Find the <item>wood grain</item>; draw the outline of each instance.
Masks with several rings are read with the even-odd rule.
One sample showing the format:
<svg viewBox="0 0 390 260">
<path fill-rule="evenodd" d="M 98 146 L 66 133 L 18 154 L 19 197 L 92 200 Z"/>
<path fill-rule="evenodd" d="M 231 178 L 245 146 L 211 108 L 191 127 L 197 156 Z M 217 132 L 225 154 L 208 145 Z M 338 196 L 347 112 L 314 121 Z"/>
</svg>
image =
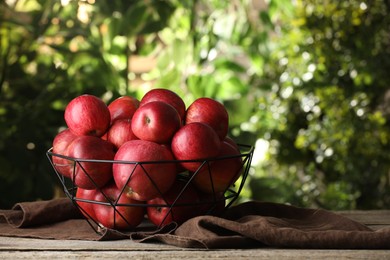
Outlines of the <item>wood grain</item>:
<svg viewBox="0 0 390 260">
<path fill-rule="evenodd" d="M 231 250 L 208 250 L 181 248 L 158 243 L 136 243 L 130 240 L 108 241 L 101 242 L 93 241 L 71 240 L 50 240 L 8 237 L 0 237 L 0 259 L 106 259 L 176 259 L 276 259 L 358 259 L 390 259 L 390 250 L 306 250 L 266 248 Z M 390 210 L 376 210 L 372 211 L 338 211 L 336 213 L 365 224 L 375 230 L 382 228 L 390 228 Z"/>
</svg>

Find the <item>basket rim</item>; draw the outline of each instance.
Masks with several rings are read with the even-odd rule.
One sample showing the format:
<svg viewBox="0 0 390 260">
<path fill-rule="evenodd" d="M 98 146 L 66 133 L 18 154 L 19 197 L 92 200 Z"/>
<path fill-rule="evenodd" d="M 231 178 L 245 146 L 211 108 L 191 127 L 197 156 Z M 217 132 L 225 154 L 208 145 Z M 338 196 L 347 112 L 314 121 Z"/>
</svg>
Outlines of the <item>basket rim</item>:
<svg viewBox="0 0 390 260">
<path fill-rule="evenodd" d="M 58 157 L 72 161 L 77 162 L 88 162 L 103 163 L 126 164 L 143 164 L 166 163 L 178 163 L 199 162 L 203 162 L 221 160 L 236 158 L 242 157 L 246 157 L 253 154 L 255 148 L 253 145 L 241 144 L 237 144 L 239 148 L 244 148 L 249 149 L 243 153 L 240 149 L 240 154 L 232 155 L 227 155 L 214 157 L 194 159 L 180 160 L 175 159 L 173 160 L 155 160 L 137 161 L 115 160 L 111 160 L 89 159 L 77 158 L 64 155 L 52 152 L 53 147 L 49 148 L 46 153 L 48 155 Z"/>
</svg>

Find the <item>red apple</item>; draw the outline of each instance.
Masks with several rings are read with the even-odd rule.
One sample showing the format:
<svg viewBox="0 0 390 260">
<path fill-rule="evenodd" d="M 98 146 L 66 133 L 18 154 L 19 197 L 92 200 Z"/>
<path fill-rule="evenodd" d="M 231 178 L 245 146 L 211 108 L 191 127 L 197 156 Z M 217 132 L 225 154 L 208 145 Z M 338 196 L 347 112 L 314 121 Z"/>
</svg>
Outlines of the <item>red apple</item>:
<svg viewBox="0 0 390 260">
<path fill-rule="evenodd" d="M 228 113 L 224 105 L 217 101 L 213 99 L 205 97 L 203 97 L 195 100 L 188 108 L 186 114 L 185 120 L 185 124 L 196 122 L 200 122 L 205 123 L 211 126 L 216 132 L 221 140 L 224 140 L 228 132 L 229 124 L 229 120 Z"/>
<path fill-rule="evenodd" d="M 113 168 L 113 176 L 116 184 L 119 189 L 125 188 L 127 195 L 137 200 L 146 201 L 154 198 L 166 192 L 172 186 L 177 174 L 177 168 L 175 163 L 169 162 L 174 160 L 172 153 L 164 146 L 153 142 L 142 140 L 131 140 L 122 145 L 117 152 L 114 159 L 117 161 L 121 161 L 134 162 L 132 163 L 114 163 Z"/>
<path fill-rule="evenodd" d="M 222 140 L 230 144 L 237 149 L 237 151 L 241 153 L 240 147 L 239 146 L 236 142 L 236 141 L 231 138 L 232 137 L 226 136 L 224 140 Z"/>
<path fill-rule="evenodd" d="M 52 147 L 53 147 L 52 152 L 59 155 L 67 156 L 68 154 L 68 149 L 69 145 L 78 137 L 69 129 L 65 129 L 58 133 L 53 140 Z M 59 173 L 66 177 L 70 178 L 73 168 L 73 162 L 74 161 L 54 155 L 52 157 L 52 161 L 54 166 L 58 173 Z"/>
<path fill-rule="evenodd" d="M 95 96 L 86 94 L 77 97 L 70 101 L 66 107 L 64 117 L 67 125 L 71 130 L 75 134 L 80 136 L 85 135 L 95 136 L 100 137 L 104 135 L 108 128 L 110 124 L 110 113 L 105 103 L 99 98 Z"/>
<path fill-rule="evenodd" d="M 180 128 L 181 124 L 180 116 L 179 115 L 175 108 L 168 104 L 160 101 L 155 101 L 142 105 L 144 106 L 140 106 L 134 114 L 132 120 L 132 130 L 135 135 L 140 139 L 154 142 L 162 144 L 169 143 L 172 137 L 176 131 Z"/>
<path fill-rule="evenodd" d="M 145 210 L 140 201 L 136 201 L 127 196 L 123 193 L 121 193 L 121 190 L 116 187 L 115 183 L 111 182 L 105 186 L 101 190 L 101 192 L 97 193 L 94 199 L 95 201 L 104 202 L 107 204 L 100 204 L 96 203 L 92 205 L 96 216 L 96 221 L 104 226 L 104 227 L 112 229 L 121 230 L 131 229 L 136 227 L 142 222 L 145 212 Z"/>
<path fill-rule="evenodd" d="M 140 101 L 134 97 L 130 96 L 122 96 L 112 101 L 108 106 L 109 111 L 111 116 L 111 125 L 115 120 L 122 119 L 130 119 L 134 116 L 133 115 L 138 108 L 140 103 Z"/>
<path fill-rule="evenodd" d="M 95 197 L 100 191 L 95 189 L 91 190 L 84 189 L 80 188 L 78 188 L 76 194 L 76 202 L 82 214 L 87 218 L 89 218 L 95 220 L 96 218 L 93 206 L 95 202 Z M 86 201 L 81 201 L 84 200 Z"/>
<path fill-rule="evenodd" d="M 199 202 L 199 197 L 196 189 L 189 182 L 186 187 L 186 182 L 182 180 L 176 180 L 172 187 L 163 195 L 148 201 L 147 214 L 150 221 L 157 226 L 163 226 L 168 224 L 173 221 L 180 224 L 193 217 L 201 214 L 197 209 L 197 206 Z"/>
<path fill-rule="evenodd" d="M 214 130 L 209 125 L 202 123 L 196 122 L 185 125 L 178 130 L 173 137 L 171 143 L 171 149 L 174 155 L 177 160 L 201 160 L 215 157 L 219 154 L 221 142 L 218 136 Z M 185 168 L 191 171 L 195 171 L 202 165 L 203 161 L 198 161 L 194 162 L 183 162 L 182 165 Z"/>
<path fill-rule="evenodd" d="M 216 193 L 225 192 L 238 178 L 240 176 L 243 165 L 243 162 L 240 154 L 235 147 L 226 142 L 222 142 L 220 152 L 217 159 L 210 162 L 210 164 L 206 167 L 202 167 L 199 171 L 194 174 L 193 182 L 198 189 L 204 192 L 209 193 Z"/>
<path fill-rule="evenodd" d="M 107 133 L 107 140 L 113 144 L 114 144 L 117 149 L 124 143 L 128 141 L 138 139 L 134 134 L 132 130 L 132 120 L 130 119 L 118 119 L 113 122 Z"/>
<path fill-rule="evenodd" d="M 161 101 L 169 104 L 175 108 L 179 114 L 181 119 L 183 120 L 185 116 L 185 113 L 186 107 L 184 102 L 180 96 L 174 92 L 168 89 L 158 88 L 149 91 L 143 96 L 140 102 L 140 107 L 150 102 L 155 101 Z"/>
<path fill-rule="evenodd" d="M 77 186 L 84 189 L 92 189 L 99 188 L 105 185 L 108 181 L 112 179 L 112 163 L 102 162 L 81 161 L 76 163 L 75 170 L 71 177 L 75 184 Z M 68 148 L 68 156 L 79 159 L 106 160 L 113 160 L 115 153 L 115 148 L 113 144 L 100 138 L 91 136 L 80 136 L 72 142 Z"/>
</svg>

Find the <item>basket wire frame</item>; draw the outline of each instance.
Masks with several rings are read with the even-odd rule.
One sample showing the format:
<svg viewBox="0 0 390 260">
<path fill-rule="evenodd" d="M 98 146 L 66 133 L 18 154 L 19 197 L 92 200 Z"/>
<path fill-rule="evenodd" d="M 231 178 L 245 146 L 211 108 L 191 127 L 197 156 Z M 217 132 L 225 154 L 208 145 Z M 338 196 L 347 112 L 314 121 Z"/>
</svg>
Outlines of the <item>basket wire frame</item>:
<svg viewBox="0 0 390 260">
<path fill-rule="evenodd" d="M 79 159 L 70 157 L 52 152 L 53 148 L 50 148 L 46 153 L 47 157 L 60 181 L 64 193 L 84 215 L 88 223 L 97 234 L 106 228 L 101 224 L 79 205 L 77 202 L 97 204 L 108 206 L 114 208 L 114 229 L 116 229 L 115 222 L 117 217 L 121 217 L 130 227 L 130 224 L 118 209 L 118 207 L 168 207 L 168 210 L 160 224 L 156 228 L 161 228 L 166 219 L 170 214 L 174 214 L 173 207 L 183 207 L 208 205 L 208 211 L 204 212 L 203 215 L 212 214 L 218 203 L 222 201 L 227 202 L 224 208 L 229 208 L 238 199 L 239 195 L 244 187 L 251 165 L 254 150 L 253 146 L 242 144 L 238 144 L 241 151 L 239 155 L 223 156 L 214 158 L 197 160 L 143 161 L 142 162 L 132 161 L 99 160 L 95 159 Z M 114 202 L 105 194 L 101 190 L 93 179 L 84 168 L 83 163 L 99 163 L 124 164 L 135 165 L 127 180 L 129 182 L 136 169 L 140 166 L 148 178 L 165 202 L 165 204 L 139 204 L 131 203 L 127 204 L 119 203 L 119 199 L 125 191 L 127 184 L 121 188 L 120 194 Z M 186 183 L 177 195 L 173 202 L 169 203 L 153 179 L 143 165 L 154 164 L 174 163 L 176 164 L 190 162 L 197 162 L 201 164 L 196 171 L 190 173 L 185 171 L 177 176 Z M 213 179 L 210 166 L 213 161 L 233 159 L 239 157 L 242 159 L 242 165 L 240 170 L 240 176 L 237 181 L 225 189 L 221 198 L 218 198 L 215 191 Z M 182 203 L 178 202 L 181 196 L 192 182 L 196 175 L 200 172 L 203 167 L 207 167 L 208 171 L 208 175 L 212 190 L 212 195 L 211 200 L 191 203 Z M 74 181 L 77 167 L 86 175 L 96 188 L 104 197 L 106 201 L 98 201 L 76 197 L 77 187 Z M 56 166 L 62 166 L 57 164 L 53 161 L 53 157 L 57 157 L 68 160 L 72 166 L 71 170 L 72 174 L 71 178 L 66 177 L 59 172 Z M 137 228 L 131 228 L 132 231 Z"/>
</svg>

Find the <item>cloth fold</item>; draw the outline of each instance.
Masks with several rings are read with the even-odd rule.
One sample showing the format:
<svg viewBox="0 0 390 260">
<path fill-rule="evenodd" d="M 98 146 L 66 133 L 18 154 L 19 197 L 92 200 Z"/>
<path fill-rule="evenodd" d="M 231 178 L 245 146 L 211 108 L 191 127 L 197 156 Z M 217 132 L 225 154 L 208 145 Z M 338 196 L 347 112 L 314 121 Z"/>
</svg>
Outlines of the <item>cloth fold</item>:
<svg viewBox="0 0 390 260">
<path fill-rule="evenodd" d="M 52 239 L 94 240 L 112 240 L 128 238 L 128 235 L 114 230 L 104 229 L 97 233 L 98 227 L 84 219 L 78 208 L 67 198 L 62 198 L 45 201 L 23 202 L 15 204 L 10 210 L 0 210 L 0 236 L 23 237 L 29 238 Z"/>
<path fill-rule="evenodd" d="M 6 218 L 7 222 L 11 225 L 19 228 L 31 226 L 34 226 L 59 222 L 73 218 L 82 218 L 78 210 L 70 202 L 69 204 L 69 199 L 64 198 L 56 200 L 46 201 L 42 203 L 40 202 L 30 202 L 18 203 L 14 205 L 9 213 L 4 215 Z"/>
<path fill-rule="evenodd" d="M 124 232 L 108 229 L 98 229 L 94 224 L 83 219 L 79 211 L 68 198 L 45 201 L 25 202 L 16 204 L 11 210 L 0 210 L 0 236 L 13 236 L 52 239 L 107 240 L 130 239 L 139 243 L 153 242 L 164 243 L 180 247 L 203 248 L 209 249 L 216 248 L 253 248 L 258 247 L 324 249 L 390 249 L 390 228 L 384 228 L 374 231 L 363 224 L 327 210 L 319 209 L 302 208 L 275 203 L 251 201 L 231 207 L 220 217 L 212 216 L 201 216 L 193 218 L 180 225 L 172 223 L 157 230 L 153 229 L 140 227 L 130 232 Z"/>
<path fill-rule="evenodd" d="M 182 224 L 172 233 L 162 234 L 134 233 L 130 235 L 133 240 L 143 242 L 154 240 L 182 247 L 228 248 L 261 247 L 327 249 L 358 249 L 367 248 L 371 249 L 390 248 L 390 228 L 374 231 L 362 224 L 332 212 L 320 209 L 309 209 L 273 203 L 251 201 L 229 208 L 222 217 L 204 216 L 196 217 Z"/>
</svg>

